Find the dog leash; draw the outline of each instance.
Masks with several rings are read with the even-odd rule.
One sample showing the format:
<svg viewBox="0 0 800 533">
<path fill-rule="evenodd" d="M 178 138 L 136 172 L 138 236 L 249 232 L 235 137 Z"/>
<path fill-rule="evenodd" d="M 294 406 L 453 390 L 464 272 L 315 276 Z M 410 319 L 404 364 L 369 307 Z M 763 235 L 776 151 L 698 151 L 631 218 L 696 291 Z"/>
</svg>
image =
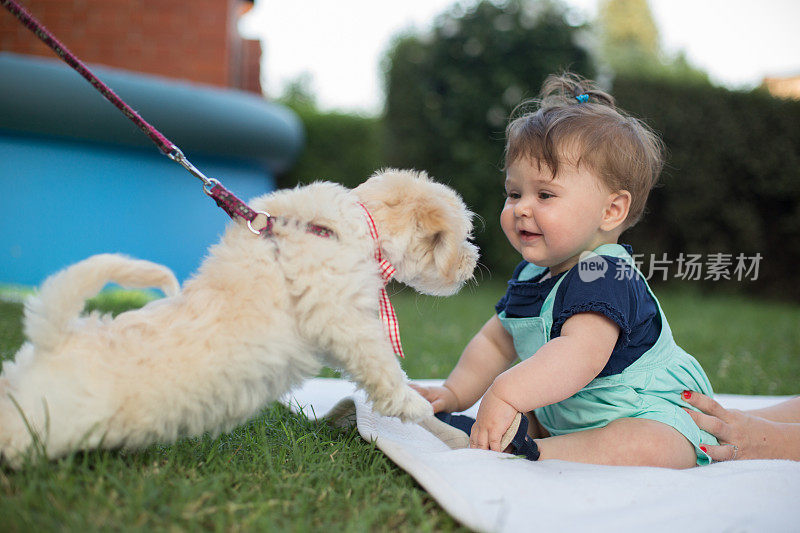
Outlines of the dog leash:
<svg viewBox="0 0 800 533">
<path fill-rule="evenodd" d="M 218 180 L 207 177 L 191 163 L 181 150 L 121 99 L 115 92 L 92 73 L 88 67 L 78 58 L 29 12 L 15 0 L 0 0 L 1 4 L 46 45 L 54 51 L 56 55 L 88 81 L 92 86 L 148 136 L 163 154 L 180 165 L 203 182 L 203 191 L 209 196 L 233 219 L 238 217 L 246 221 L 249 229 L 256 234 L 260 234 L 260 230 L 253 229 L 252 223 L 260 213 L 269 218 L 268 214 L 254 211 L 221 184 Z"/>
<path fill-rule="evenodd" d="M 228 190 L 216 179 L 207 177 L 191 163 L 177 145 L 173 143 L 121 99 L 115 92 L 92 73 L 90 69 L 29 12 L 15 0 L 0 0 L 1 4 L 27 28 L 31 31 L 61 59 L 83 77 L 104 97 L 145 133 L 164 155 L 181 165 L 191 174 L 202 181 L 203 192 L 213 199 L 217 205 L 225 211 L 232 220 L 239 218 L 245 221 L 249 230 L 257 235 L 271 236 L 275 218 L 268 213 L 254 210 Z M 385 288 L 396 271 L 392 265 L 382 257 L 376 226 L 368 210 L 363 204 L 359 204 L 364 209 L 372 238 L 376 246 L 375 258 L 379 265 L 380 273 L 384 283 L 380 296 L 380 314 L 387 335 L 394 351 L 399 357 L 405 357 L 400 342 L 398 320 Z M 307 232 L 323 237 L 333 237 L 333 231 L 328 228 L 308 223 L 306 228 Z M 252 224 L 260 214 L 266 217 L 265 225 L 260 229 L 255 229 Z"/>
</svg>

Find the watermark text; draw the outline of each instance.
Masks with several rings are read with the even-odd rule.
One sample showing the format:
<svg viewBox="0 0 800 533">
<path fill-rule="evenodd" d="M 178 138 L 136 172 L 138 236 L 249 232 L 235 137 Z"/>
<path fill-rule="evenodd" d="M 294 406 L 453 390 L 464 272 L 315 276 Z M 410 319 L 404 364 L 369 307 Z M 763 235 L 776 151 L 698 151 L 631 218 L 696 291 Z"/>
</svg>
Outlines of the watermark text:
<svg viewBox="0 0 800 533">
<path fill-rule="evenodd" d="M 669 258 L 667 253 L 660 254 L 632 254 L 636 268 L 647 281 L 675 279 L 690 281 L 757 281 L 759 274 L 759 269 L 763 256 L 759 253 L 751 254 L 714 253 L 702 254 L 681 253 L 676 257 Z M 635 277 L 636 271 L 624 260 L 616 262 L 616 266 L 593 252 L 582 254 L 578 267 L 581 280 L 587 283 L 611 274 L 618 280 Z"/>
</svg>

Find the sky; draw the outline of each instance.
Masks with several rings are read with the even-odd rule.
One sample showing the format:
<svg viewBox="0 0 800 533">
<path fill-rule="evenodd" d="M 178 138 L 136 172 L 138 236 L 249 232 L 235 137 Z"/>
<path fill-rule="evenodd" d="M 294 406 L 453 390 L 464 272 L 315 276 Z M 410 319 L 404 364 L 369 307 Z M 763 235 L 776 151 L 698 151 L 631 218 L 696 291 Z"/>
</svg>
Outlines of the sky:
<svg viewBox="0 0 800 533">
<path fill-rule="evenodd" d="M 383 96 L 381 62 L 394 37 L 406 31 L 425 32 L 431 28 L 437 15 L 448 10 L 456 0 L 256 0 L 255 7 L 240 24 L 243 35 L 262 40 L 262 85 L 269 96 L 279 96 L 287 83 L 301 76 L 307 76 L 320 109 L 375 114 L 382 110 Z M 713 82 L 734 89 L 756 87 L 765 76 L 800 75 L 800 0 L 648 0 L 660 33 L 663 49 L 670 55 L 682 50 L 692 64 L 708 72 Z M 598 0 L 563 0 L 575 21 L 592 20 L 597 12 Z M 462 5 L 471 5 L 475 0 L 462 0 Z"/>
</svg>

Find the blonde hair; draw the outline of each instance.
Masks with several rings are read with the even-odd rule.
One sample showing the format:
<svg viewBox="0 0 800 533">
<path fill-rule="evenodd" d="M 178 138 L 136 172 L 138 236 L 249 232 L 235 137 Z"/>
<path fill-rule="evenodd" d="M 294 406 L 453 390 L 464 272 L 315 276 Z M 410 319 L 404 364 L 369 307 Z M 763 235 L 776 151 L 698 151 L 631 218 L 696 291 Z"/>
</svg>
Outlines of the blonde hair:
<svg viewBox="0 0 800 533">
<path fill-rule="evenodd" d="M 576 166 L 584 165 L 598 176 L 611 191 L 628 190 L 631 195 L 631 204 L 624 225 L 625 230 L 640 221 L 650 191 L 656 184 L 664 163 L 665 152 L 663 142 L 647 125 L 616 107 L 613 97 L 599 89 L 593 82 L 571 73 L 549 76 L 544 82 L 539 99 L 525 102 L 514 111 L 521 115 L 511 120 L 506 130 L 505 168 L 524 157 L 539 165 L 546 164 L 556 179 L 560 163 L 570 163 Z M 532 104 L 537 109 L 528 112 Z"/>
</svg>

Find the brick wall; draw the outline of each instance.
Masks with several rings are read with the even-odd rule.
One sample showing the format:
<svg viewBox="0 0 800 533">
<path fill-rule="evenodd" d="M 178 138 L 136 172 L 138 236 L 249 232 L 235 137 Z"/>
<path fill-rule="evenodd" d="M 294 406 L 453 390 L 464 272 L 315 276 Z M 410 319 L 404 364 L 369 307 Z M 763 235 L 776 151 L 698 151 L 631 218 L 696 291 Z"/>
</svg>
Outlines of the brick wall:
<svg viewBox="0 0 800 533">
<path fill-rule="evenodd" d="M 189 2 L 172 2 L 160 0 L 18 0 L 84 62 L 98 64 L 218 86 L 240 88 L 260 93 L 258 69 L 261 49 L 256 41 L 243 41 L 236 31 L 236 20 L 253 4 L 245 0 L 193 0 Z M 0 50 L 51 57 L 56 56 L 5 9 L 0 9 Z"/>
</svg>

